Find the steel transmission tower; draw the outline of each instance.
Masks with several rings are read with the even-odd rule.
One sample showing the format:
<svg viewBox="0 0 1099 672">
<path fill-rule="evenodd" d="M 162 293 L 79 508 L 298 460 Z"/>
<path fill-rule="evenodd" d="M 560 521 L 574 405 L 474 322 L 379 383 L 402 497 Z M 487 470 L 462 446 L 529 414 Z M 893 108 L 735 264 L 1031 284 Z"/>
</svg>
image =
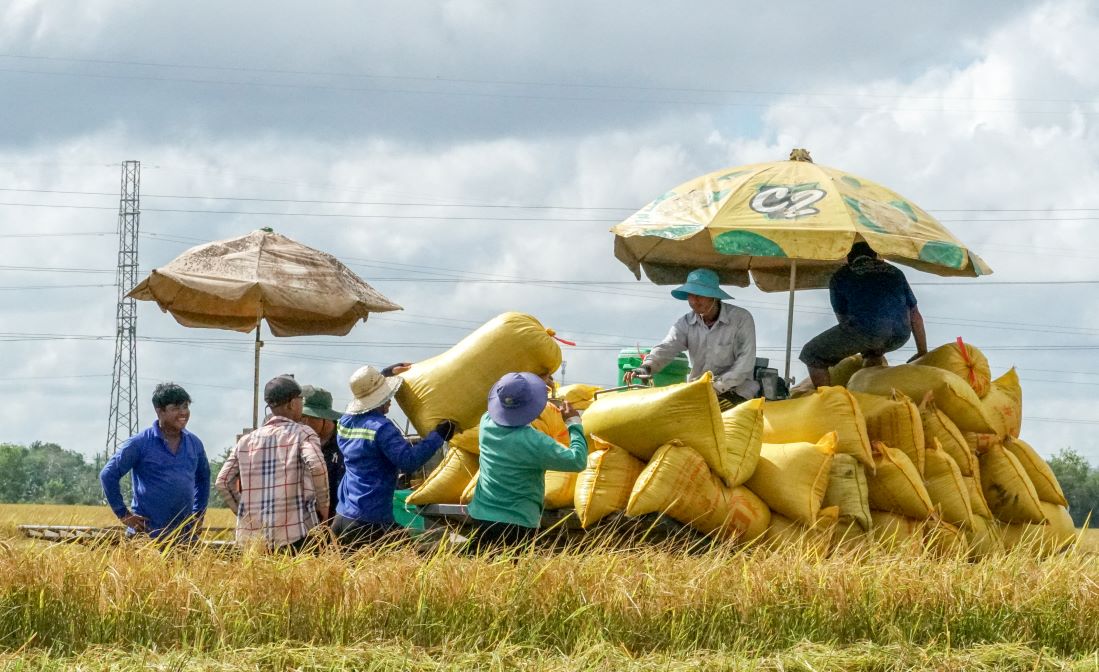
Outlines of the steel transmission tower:
<svg viewBox="0 0 1099 672">
<path fill-rule="evenodd" d="M 137 433 L 138 423 L 136 330 L 136 300 L 125 295 L 138 283 L 138 238 L 140 211 L 140 161 L 126 161 L 122 164 L 120 204 L 118 222 L 119 243 L 116 279 L 117 293 L 116 334 L 111 399 L 105 456 L 109 458 L 116 450 L 120 439 L 124 440 Z"/>
</svg>

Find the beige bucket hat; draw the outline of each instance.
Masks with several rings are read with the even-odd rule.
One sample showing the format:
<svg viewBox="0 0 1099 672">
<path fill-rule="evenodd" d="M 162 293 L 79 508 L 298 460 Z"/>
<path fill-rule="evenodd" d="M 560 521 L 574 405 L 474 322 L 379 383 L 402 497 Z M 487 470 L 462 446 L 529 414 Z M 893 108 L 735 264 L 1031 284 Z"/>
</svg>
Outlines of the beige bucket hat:
<svg viewBox="0 0 1099 672">
<path fill-rule="evenodd" d="M 354 400 L 348 404 L 345 413 L 351 415 L 360 414 L 368 412 L 383 405 L 392 398 L 403 383 L 403 379 L 398 376 L 386 377 L 375 367 L 368 365 L 360 368 L 350 376 L 349 384 Z"/>
</svg>

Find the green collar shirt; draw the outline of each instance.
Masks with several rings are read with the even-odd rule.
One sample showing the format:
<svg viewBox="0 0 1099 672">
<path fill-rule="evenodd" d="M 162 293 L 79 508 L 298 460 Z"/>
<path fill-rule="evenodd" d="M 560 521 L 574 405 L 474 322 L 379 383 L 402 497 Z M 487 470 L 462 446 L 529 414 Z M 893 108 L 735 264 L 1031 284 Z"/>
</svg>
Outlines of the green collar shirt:
<svg viewBox="0 0 1099 672">
<path fill-rule="evenodd" d="M 509 427 L 497 425 L 486 412 L 481 420 L 479 429 L 480 470 L 474 495 L 468 509 L 469 515 L 477 520 L 512 524 L 530 528 L 539 528 L 545 492 L 545 474 L 546 470 L 578 472 L 585 468 L 587 460 L 587 444 L 579 418 L 567 420 L 570 439 L 569 447 L 564 446 L 531 426 Z"/>
</svg>

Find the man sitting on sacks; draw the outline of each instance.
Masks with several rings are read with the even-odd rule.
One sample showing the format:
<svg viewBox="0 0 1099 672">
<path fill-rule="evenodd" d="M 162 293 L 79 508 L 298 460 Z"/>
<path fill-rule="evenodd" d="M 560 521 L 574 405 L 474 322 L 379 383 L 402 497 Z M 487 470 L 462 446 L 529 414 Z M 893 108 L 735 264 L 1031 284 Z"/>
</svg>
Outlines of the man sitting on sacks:
<svg viewBox="0 0 1099 672">
<path fill-rule="evenodd" d="M 829 285 L 831 303 L 839 324 L 814 337 L 804 347 L 798 358 L 807 365 L 812 383 L 817 387 L 830 385 L 829 367 L 854 354 L 861 353 L 866 367 L 884 364 L 884 355 L 903 346 L 911 334 L 915 339 L 917 351 L 909 362 L 927 353 L 924 324 L 913 293 L 904 275 L 900 270 L 880 259 L 867 243 L 861 241 L 854 244 L 847 256 L 847 263 L 832 276 Z"/>
<path fill-rule="evenodd" d="M 671 292 L 674 298 L 687 301 L 691 311 L 677 320 L 664 340 L 650 351 L 640 367 L 626 373 L 624 378 L 627 384 L 639 376 L 646 377 L 661 370 L 686 349 L 692 366 L 687 381 L 696 380 L 709 370 L 713 375 L 713 386 L 723 408 L 757 397 L 760 387 L 753 375 L 756 358 L 756 341 L 754 320 L 747 310 L 720 300 L 733 298 L 720 288 L 718 274 L 710 269 L 700 268 L 690 272 L 685 284 Z"/>
<path fill-rule="evenodd" d="M 380 370 L 368 365 L 360 368 L 351 376 L 349 383 L 353 398 L 337 425 L 337 441 L 344 458 L 345 474 L 339 486 L 337 507 L 332 527 L 342 545 L 353 548 L 381 541 L 398 528 L 393 515 L 393 499 L 399 471 L 410 472 L 423 466 L 459 429 L 453 420 L 443 420 L 415 446 L 406 439 L 398 428 L 387 416 L 392 400 L 403 381 L 397 374 L 409 369 L 409 363 L 401 363 Z"/>
</svg>

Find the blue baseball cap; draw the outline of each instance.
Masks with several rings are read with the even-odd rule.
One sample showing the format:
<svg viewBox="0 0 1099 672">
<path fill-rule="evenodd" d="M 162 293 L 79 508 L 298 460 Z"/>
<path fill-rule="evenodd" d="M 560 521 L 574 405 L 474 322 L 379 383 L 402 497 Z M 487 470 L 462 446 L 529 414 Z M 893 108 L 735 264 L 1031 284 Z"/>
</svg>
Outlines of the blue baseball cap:
<svg viewBox="0 0 1099 672">
<path fill-rule="evenodd" d="M 719 275 L 714 271 L 703 267 L 692 271 L 687 276 L 686 283 L 671 292 L 672 297 L 681 300 L 686 300 L 690 294 L 718 299 L 729 299 L 733 298 L 720 288 Z"/>
</svg>

